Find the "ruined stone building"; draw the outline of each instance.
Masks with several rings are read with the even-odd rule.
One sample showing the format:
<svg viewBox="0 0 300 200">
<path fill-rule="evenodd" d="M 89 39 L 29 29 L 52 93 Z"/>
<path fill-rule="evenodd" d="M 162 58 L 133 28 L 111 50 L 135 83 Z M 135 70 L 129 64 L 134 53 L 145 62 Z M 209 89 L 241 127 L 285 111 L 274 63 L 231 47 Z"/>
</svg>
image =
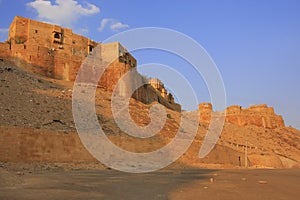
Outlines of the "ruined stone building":
<svg viewBox="0 0 300 200">
<path fill-rule="evenodd" d="M 65 28 L 55 25 L 44 23 L 21 17 L 15 17 L 9 29 L 9 37 L 5 44 L 1 44 L 3 52 L 10 56 L 34 65 L 33 71 L 53 78 L 67 80 L 74 80 L 76 76 L 76 72 L 87 55 L 92 52 L 97 43 L 87 38 L 73 33 L 71 29 Z"/>
<path fill-rule="evenodd" d="M 161 96 L 168 100 L 170 103 L 174 103 L 174 99 L 173 95 L 166 90 L 164 85 L 159 79 L 155 78 L 151 78 L 148 82 L 149 84 L 161 94 Z"/>
<path fill-rule="evenodd" d="M 12 60 L 29 64 L 28 67 L 34 72 L 52 78 L 69 81 L 74 81 L 80 67 L 89 54 L 93 54 L 96 49 L 101 48 L 100 59 L 112 60 L 107 69 L 99 81 L 99 85 L 109 91 L 112 91 L 120 78 L 130 70 L 136 70 L 137 63 L 135 58 L 118 42 L 114 42 L 106 44 L 96 42 L 80 35 L 74 33 L 71 29 L 51 24 L 41 22 L 18 16 L 14 18 L 9 30 L 9 37 L 5 43 L 0 43 L 0 57 L 8 57 Z M 169 98 L 173 96 L 167 94 L 167 91 L 162 92 L 149 85 L 138 89 L 132 97 L 145 103 L 149 103 L 157 101 L 169 108 L 176 110 L 181 110 L 180 105 L 174 103 L 174 99 Z"/>
<path fill-rule="evenodd" d="M 248 108 L 244 108 L 236 105 L 228 107 L 225 111 L 220 114 L 225 114 L 225 122 L 235 124 L 241 126 L 254 125 L 260 127 L 268 128 L 272 129 L 285 126 L 282 116 L 278 115 L 274 112 L 274 108 L 268 107 L 265 103 L 260 105 L 253 105 Z M 200 123 L 209 123 L 213 118 L 214 120 L 213 113 L 218 117 L 218 113 L 214 113 L 213 111 L 212 104 L 206 102 L 199 104 L 200 118 Z"/>
</svg>

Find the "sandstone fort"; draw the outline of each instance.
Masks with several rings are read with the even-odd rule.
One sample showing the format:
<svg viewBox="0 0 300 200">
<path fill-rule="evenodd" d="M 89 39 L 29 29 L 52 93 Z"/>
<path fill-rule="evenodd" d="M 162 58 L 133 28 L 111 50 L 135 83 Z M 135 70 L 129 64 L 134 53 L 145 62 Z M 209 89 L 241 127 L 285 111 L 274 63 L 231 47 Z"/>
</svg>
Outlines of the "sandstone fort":
<svg viewBox="0 0 300 200">
<path fill-rule="evenodd" d="M 0 43 L 0 53 L 1 57 L 7 57 L 17 63 L 22 63 L 30 67 L 33 72 L 42 75 L 52 78 L 68 81 L 74 81 L 78 71 L 84 61 L 89 55 L 93 54 L 96 47 L 101 48 L 100 54 L 100 58 L 113 59 L 103 76 L 99 81 L 99 85 L 109 91 L 112 91 L 120 78 L 130 70 L 134 70 L 136 73 L 137 61 L 120 43 L 116 42 L 104 44 L 96 42 L 92 40 L 74 33 L 71 29 L 41 22 L 18 16 L 14 18 L 9 30 L 9 37 L 5 43 Z M 268 128 L 284 127 L 284 122 L 281 116 L 276 115 L 273 108 L 270 108 L 265 105 L 255 105 L 243 110 L 240 106 L 231 106 L 226 109 L 226 122 L 236 124 L 241 126 L 252 125 Z M 146 86 L 138 88 L 132 96 L 136 99 L 144 103 L 148 104 L 156 101 L 173 110 L 180 111 L 181 107 L 179 104 L 175 103 L 172 94 L 167 91 L 161 81 L 155 78 L 146 81 L 143 76 L 139 75 L 134 77 L 145 83 Z M 203 103 L 199 105 L 200 115 L 199 123 L 209 123 L 213 112 L 211 103 Z M 89 74 L 87 74 L 87 79 L 89 78 Z"/>
<path fill-rule="evenodd" d="M 28 64 L 33 72 L 52 78 L 69 81 L 74 81 L 80 67 L 88 55 L 92 54 L 95 47 L 100 48 L 100 58 L 112 61 L 99 82 L 99 85 L 110 91 L 112 91 L 118 81 L 124 74 L 130 70 L 136 71 L 137 61 L 120 43 L 116 42 L 105 44 L 99 43 L 87 38 L 76 34 L 70 29 L 33 20 L 17 16 L 14 19 L 9 30 L 9 37 L 5 43 L 0 43 L 0 55 L 3 57 L 9 57 L 16 61 L 21 61 Z M 171 109 L 177 110 L 181 109 L 180 105 L 175 103 L 172 94 L 167 92 L 162 83 L 156 79 L 151 79 L 146 86 L 138 89 L 133 96 L 135 98 L 145 103 L 149 103 L 156 101 Z M 138 79 L 143 79 L 143 76 L 135 77 Z M 145 82 L 149 80 L 137 80 Z"/>
</svg>

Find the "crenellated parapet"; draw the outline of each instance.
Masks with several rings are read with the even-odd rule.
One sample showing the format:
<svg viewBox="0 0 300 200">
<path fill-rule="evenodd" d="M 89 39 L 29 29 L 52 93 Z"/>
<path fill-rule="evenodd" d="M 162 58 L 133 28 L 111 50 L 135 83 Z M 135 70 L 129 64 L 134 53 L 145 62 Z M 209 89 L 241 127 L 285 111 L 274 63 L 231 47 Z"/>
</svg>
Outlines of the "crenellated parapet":
<svg viewBox="0 0 300 200">
<path fill-rule="evenodd" d="M 91 82 L 112 93 L 119 80 L 130 71 L 134 74 L 128 78 L 131 80 L 126 80 L 122 79 L 122 86 L 119 95 L 126 94 L 134 88 L 134 84 L 139 81 L 143 82 L 143 78 L 136 70 L 137 63 L 136 59 L 127 51 L 127 49 L 118 42 L 113 42 L 105 44 L 96 42 L 83 36 L 73 33 L 72 29 L 62 27 L 57 25 L 41 22 L 18 16 L 16 16 L 11 24 L 7 41 L 4 43 L 0 43 L 0 58 L 7 57 L 17 64 L 24 63 L 33 72 L 41 75 L 56 79 L 68 81 L 75 81 L 78 72 L 83 63 L 87 69 L 81 78 L 83 82 Z M 175 103 L 172 95 L 164 88 L 162 83 L 158 84 L 163 87 L 154 89 L 145 82 L 145 86 L 136 90 L 132 97 L 144 103 L 151 103 L 156 101 L 171 109 L 181 111 L 181 106 Z M 94 59 L 98 59 L 107 66 L 98 66 L 95 60 L 88 62 L 87 59 L 91 54 Z M 105 67 L 105 69 L 99 81 L 95 75 Z"/>
<path fill-rule="evenodd" d="M 174 104 L 174 98 L 172 94 L 168 92 L 164 85 L 159 79 L 155 78 L 151 78 L 148 82 L 149 85 L 153 88 L 164 98 L 171 104 Z"/>
<path fill-rule="evenodd" d="M 224 122 L 234 124 L 241 126 L 254 125 L 260 127 L 268 128 L 272 129 L 285 126 L 282 116 L 276 114 L 273 107 L 269 107 L 265 104 L 258 105 L 254 105 L 247 108 L 243 108 L 237 105 L 229 106 L 225 111 L 226 116 Z M 200 123 L 210 123 L 213 110 L 211 103 L 203 103 L 199 105 L 200 117 Z"/>
</svg>

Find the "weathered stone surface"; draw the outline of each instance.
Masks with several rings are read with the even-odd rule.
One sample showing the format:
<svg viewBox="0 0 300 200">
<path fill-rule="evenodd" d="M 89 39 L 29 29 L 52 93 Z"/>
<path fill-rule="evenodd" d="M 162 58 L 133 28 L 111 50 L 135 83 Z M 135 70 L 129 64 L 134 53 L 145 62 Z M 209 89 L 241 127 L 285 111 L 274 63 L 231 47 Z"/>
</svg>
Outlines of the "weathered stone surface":
<svg viewBox="0 0 300 200">
<path fill-rule="evenodd" d="M 209 123 L 211 118 L 212 112 L 212 104 L 207 102 L 205 102 L 200 104 L 199 104 L 200 120 L 199 119 L 200 123 Z"/>
<path fill-rule="evenodd" d="M 0 43 L 0 56 L 3 60 L 3 57 L 6 57 L 10 55 L 9 44 L 7 43 Z"/>
<path fill-rule="evenodd" d="M 5 43 L 0 43 L 0 57 L 11 57 L 13 61 L 17 64 L 21 62 L 28 63 L 27 67 L 30 67 L 33 72 L 52 78 L 69 81 L 75 81 L 78 71 L 83 63 L 88 67 L 80 81 L 90 81 L 109 91 L 113 91 L 120 78 L 124 76 L 130 70 L 134 71 L 137 75 L 132 78 L 139 79 L 143 77 L 136 72 L 137 61 L 120 43 L 116 42 L 105 44 L 95 42 L 85 37 L 76 34 L 70 29 L 17 16 L 14 19 L 10 27 L 9 33 L 9 37 Z M 164 95 L 167 91 L 160 93 L 148 85 L 137 90 L 133 97 L 145 103 L 150 103 L 156 101 L 169 108 L 175 110 L 181 110 L 180 104 L 175 104 L 171 94 Z M 95 75 L 97 70 L 101 70 L 94 59 L 98 59 L 105 62 L 108 66 L 102 75 L 100 81 Z M 120 93 L 124 93 L 132 87 L 131 83 L 123 85 Z M 90 55 L 94 55 L 90 62 L 85 60 Z M 134 82 L 139 80 L 130 80 Z M 100 66 L 102 68 L 107 66 Z"/>
<path fill-rule="evenodd" d="M 272 129 L 285 126 L 282 116 L 278 115 L 275 113 L 273 108 L 269 107 L 265 104 L 260 104 L 262 105 L 254 105 L 248 108 L 243 108 L 240 106 L 236 105 L 228 107 L 225 111 L 226 116 L 225 121 L 225 122 L 235 124 L 241 126 L 254 125 L 259 127 L 270 128 Z M 200 117 L 200 123 L 209 123 L 211 120 L 211 116 L 213 111 L 211 103 L 203 103 L 199 105 Z"/>
<path fill-rule="evenodd" d="M 156 78 L 151 78 L 153 79 L 150 79 L 148 83 L 159 93 L 160 93 L 160 95 L 166 99 L 171 103 L 173 104 L 174 102 L 174 98 L 171 93 L 170 93 L 166 90 L 164 85 L 160 80 Z"/>
<path fill-rule="evenodd" d="M 43 161 L 52 162 L 92 162 L 96 161 L 84 147 L 81 142 L 79 136 L 76 134 L 68 134 L 60 133 L 53 131 L 34 129 L 29 128 L 7 127 L 0 127 L 0 161 L 21 162 Z"/>
</svg>

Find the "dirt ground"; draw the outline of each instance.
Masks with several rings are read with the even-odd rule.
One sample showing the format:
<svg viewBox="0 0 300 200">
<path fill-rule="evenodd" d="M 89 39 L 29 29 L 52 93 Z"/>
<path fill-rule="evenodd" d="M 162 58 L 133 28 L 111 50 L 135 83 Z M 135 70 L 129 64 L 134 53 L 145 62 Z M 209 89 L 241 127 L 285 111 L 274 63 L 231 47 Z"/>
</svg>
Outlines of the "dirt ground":
<svg viewBox="0 0 300 200">
<path fill-rule="evenodd" d="M 9 134 L 14 135 L 18 135 L 12 130 L 16 128 L 25 130 L 32 129 L 36 132 L 55 131 L 48 136 L 50 137 L 42 141 L 32 138 L 31 140 L 34 144 L 27 144 L 26 141 L 18 141 L 11 139 L 22 146 L 20 152 L 27 152 L 26 156 L 22 156 L 18 161 L 42 161 L 47 159 L 34 159 L 36 154 L 48 154 L 50 153 L 45 150 L 49 147 L 51 152 L 57 150 L 43 143 L 47 141 L 52 141 L 51 136 L 55 133 L 69 135 L 76 133 L 75 124 L 73 120 L 72 109 L 72 94 L 73 86 L 71 82 L 61 81 L 37 75 L 8 61 L 0 61 L 0 143 L 2 142 L 2 146 L 0 146 L 0 153 L 1 161 L 17 161 L 12 159 L 8 160 L 3 158 L 10 158 L 15 155 L 2 155 L 7 152 L 3 145 L 11 145 L 6 141 L 1 141 L 4 137 L 1 128 L 7 129 L 11 127 Z M 252 126 L 242 127 L 231 124 L 225 124 L 221 137 L 218 142 L 219 147 L 217 151 L 216 156 L 210 155 L 202 162 L 216 164 L 230 164 L 236 166 L 241 166 L 242 160 L 239 164 L 236 158 L 243 157 L 244 153 L 244 149 L 237 146 L 245 146 L 246 142 L 250 147 L 248 153 L 251 166 L 264 167 L 287 168 L 299 167 L 300 155 L 300 131 L 289 127 L 274 129 L 268 129 Z M 95 107 L 99 122 L 105 132 L 115 144 L 129 151 L 138 152 L 149 152 L 160 148 L 170 142 L 174 137 L 180 125 L 181 116 L 180 113 L 166 109 L 168 115 L 165 126 L 158 134 L 146 140 L 130 137 L 117 127 L 113 118 L 111 110 L 111 95 L 99 87 L 96 93 Z M 130 106 L 130 114 L 134 121 L 140 126 L 145 126 L 151 121 L 149 117 L 149 109 L 152 105 L 146 105 L 132 99 Z M 181 162 L 193 165 L 201 163 L 198 158 L 194 156 L 198 154 L 202 142 L 208 127 L 200 124 L 196 138 L 194 143 Z M 34 154 L 28 153 L 30 147 L 36 147 L 36 149 L 45 149 Z M 189 115 L 192 120 L 197 121 L 198 117 L 191 112 Z M 52 162 L 67 162 L 67 160 L 54 160 Z M 29 135 L 23 134 L 19 138 L 27 137 Z M 229 155 L 234 158 L 223 159 Z M 74 163 L 82 160 L 74 159 Z M 61 145 L 57 149 L 65 147 Z M 65 157 L 64 152 L 60 153 Z M 16 150 L 18 148 L 10 146 Z"/>
<path fill-rule="evenodd" d="M 71 166 L 60 164 L 52 164 L 36 165 L 28 164 L 16 165 L 0 164 L 0 199 L 89 199 L 181 199 L 208 199 L 212 200 L 219 199 L 225 200 L 244 199 L 252 199 L 263 200 L 270 199 L 274 200 L 285 199 L 293 200 L 299 199 L 300 191 L 300 169 L 268 169 L 214 170 L 210 169 L 168 170 L 167 169 L 151 173 L 143 174 L 131 174 L 105 169 L 101 167 L 97 168 L 97 164 L 91 165 L 84 169 L 80 166 Z"/>
<path fill-rule="evenodd" d="M 10 62 L 0 62 L 0 145 L 0 160 L 5 162 L 0 162 L 0 200 L 5 199 L 125 199 L 223 199 L 252 199 L 272 200 L 281 199 L 299 199 L 300 193 L 300 169 L 240 169 L 242 161 L 238 164 L 236 160 L 244 155 L 244 150 L 237 147 L 245 145 L 246 140 L 252 148 L 248 152 L 252 167 L 277 167 L 276 163 L 279 162 L 278 167 L 299 167 L 300 155 L 300 131 L 289 127 L 274 129 L 266 129 L 251 126 L 241 127 L 226 123 L 221 136 L 215 149 L 206 159 L 200 160 L 197 156 L 203 139 L 207 129 L 206 125 L 200 125 L 194 142 L 184 156 L 175 163 L 176 167 L 145 174 L 129 174 L 111 170 L 99 163 L 83 163 L 71 155 L 78 143 L 64 140 L 76 132 L 72 111 L 72 84 L 39 76 L 20 69 Z M 115 144 L 129 151 L 142 152 L 160 148 L 171 140 L 179 127 L 180 119 L 180 114 L 167 109 L 168 117 L 162 132 L 148 141 L 134 139 L 126 136 L 114 123 L 111 112 L 110 96 L 100 88 L 96 94 L 96 100 L 95 104 L 98 120 L 109 137 Z M 148 114 L 149 106 L 132 99 L 130 114 L 138 125 L 147 125 L 150 121 Z M 60 162 L 65 162 L 71 157 L 73 163 L 57 163 L 55 159 L 48 163 L 24 163 L 33 161 L 44 161 L 48 159 L 47 153 L 55 157 L 61 156 Z M 8 159 L 15 155 L 14 151 L 6 151 L 10 148 L 16 150 L 19 154 L 18 160 Z M 20 139 L 31 134 L 30 142 L 15 140 L 13 136 Z M 8 137 L 4 141 L 4 135 L 11 136 L 9 144 Z M 45 155 L 43 160 L 36 155 Z M 47 133 L 49 137 L 38 137 Z M 202 169 L 203 167 L 220 169 Z M 54 137 L 62 136 L 57 141 Z M 16 164 L 8 162 L 24 162 Z M 57 148 L 53 144 L 60 144 Z"/>
</svg>

